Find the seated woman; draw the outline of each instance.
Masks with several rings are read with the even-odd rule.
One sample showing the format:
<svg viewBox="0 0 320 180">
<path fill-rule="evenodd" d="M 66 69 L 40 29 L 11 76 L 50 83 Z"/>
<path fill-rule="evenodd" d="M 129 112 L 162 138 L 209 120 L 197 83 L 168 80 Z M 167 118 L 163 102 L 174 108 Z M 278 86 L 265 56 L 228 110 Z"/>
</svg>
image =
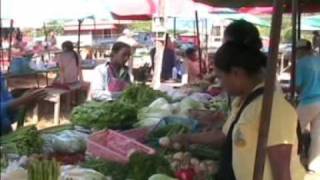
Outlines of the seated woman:
<svg viewBox="0 0 320 180">
<path fill-rule="evenodd" d="M 91 98 L 95 100 L 102 101 L 108 101 L 116 99 L 121 95 L 122 91 L 128 87 L 131 82 L 131 75 L 129 74 L 128 67 L 125 65 L 129 59 L 131 55 L 131 47 L 127 44 L 120 42 L 116 42 L 112 48 L 110 58 L 111 56 L 110 62 L 100 65 L 95 68 L 95 74 L 94 78 L 91 83 Z"/>
<path fill-rule="evenodd" d="M 73 42 L 69 41 L 65 41 L 62 45 L 62 53 L 58 54 L 54 59 L 53 61 L 55 61 L 59 67 L 60 70 L 59 75 L 55 82 L 55 85 L 59 86 L 59 85 L 68 87 L 74 85 L 83 81 L 82 73 L 81 68 L 81 56 L 77 54 L 74 50 Z"/>
<path fill-rule="evenodd" d="M 217 76 L 220 80 L 224 89 L 231 95 L 235 97 L 232 106 L 232 110 L 229 117 L 223 126 L 222 130 L 215 129 L 210 131 L 197 134 L 191 134 L 176 136 L 172 141 L 184 144 L 209 144 L 223 149 L 223 156 L 220 166 L 219 179 L 224 180 L 247 180 L 253 178 L 255 160 L 259 130 L 260 117 L 262 109 L 263 94 L 265 81 L 264 69 L 267 59 L 265 55 L 258 49 L 250 47 L 244 44 L 235 42 L 226 42 L 217 52 L 213 62 L 215 66 Z M 297 153 L 297 115 L 294 109 L 285 99 L 279 90 L 275 90 L 273 100 L 273 106 L 267 145 L 267 155 L 263 178 L 263 180 L 282 179 L 302 180 L 305 173 Z"/>
</svg>

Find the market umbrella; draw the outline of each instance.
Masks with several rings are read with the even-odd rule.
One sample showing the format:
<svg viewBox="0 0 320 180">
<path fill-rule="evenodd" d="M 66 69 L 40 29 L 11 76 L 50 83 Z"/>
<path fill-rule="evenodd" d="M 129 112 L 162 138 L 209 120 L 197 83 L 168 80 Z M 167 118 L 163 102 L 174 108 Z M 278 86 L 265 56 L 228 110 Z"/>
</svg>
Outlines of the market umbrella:
<svg viewBox="0 0 320 180">
<path fill-rule="evenodd" d="M 202 3 L 216 7 L 228 7 L 233 8 L 252 7 L 269 7 L 273 5 L 273 0 L 195 0 L 193 1 Z M 320 5 L 320 1 L 318 0 L 300 0 L 300 7 L 302 11 L 307 12 L 319 12 Z M 288 12 L 292 11 L 291 10 L 291 4 L 292 0 L 284 0 L 284 9 Z"/>
<path fill-rule="evenodd" d="M 238 10 L 239 13 L 256 14 L 272 14 L 273 10 L 273 7 L 243 7 L 239 9 Z"/>
<path fill-rule="evenodd" d="M 118 1 L 112 0 L 104 0 L 104 3 L 108 5 L 110 9 L 111 13 L 115 19 L 122 20 L 151 20 L 154 13 L 155 15 L 157 8 L 158 0 L 133 0 L 135 1 L 129 0 L 122 0 Z"/>
<path fill-rule="evenodd" d="M 270 22 L 268 21 L 253 15 L 240 13 L 236 13 L 238 14 L 221 14 L 215 15 L 221 19 L 223 19 L 238 20 L 242 19 L 252 23 L 259 26 L 264 27 L 270 27 Z"/>
<path fill-rule="evenodd" d="M 2 0 L 1 8 L 2 12 L 2 17 L 6 19 L 14 19 L 14 26 L 24 28 L 41 28 L 44 22 L 47 22 L 53 20 L 63 20 L 61 21 L 79 19 L 89 17 L 101 18 L 105 18 L 110 19 L 111 15 L 104 6 L 101 6 L 102 0 L 54 0 L 56 1 L 48 0 L 30 0 L 26 1 L 22 0 Z"/>
</svg>

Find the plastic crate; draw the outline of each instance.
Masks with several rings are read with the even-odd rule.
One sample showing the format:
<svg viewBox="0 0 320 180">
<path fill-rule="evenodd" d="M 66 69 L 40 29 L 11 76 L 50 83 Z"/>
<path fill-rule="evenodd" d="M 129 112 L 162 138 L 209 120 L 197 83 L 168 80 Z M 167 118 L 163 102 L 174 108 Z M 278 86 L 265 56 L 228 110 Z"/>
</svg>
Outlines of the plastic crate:
<svg viewBox="0 0 320 180">
<path fill-rule="evenodd" d="M 111 130 L 107 130 L 109 131 L 102 131 L 95 133 L 89 137 L 89 138 L 87 142 L 87 153 L 94 156 L 106 159 L 107 160 L 118 162 L 124 164 L 129 162 L 129 159 L 131 155 L 135 152 L 140 152 L 148 154 L 155 154 L 155 150 L 136 141 L 136 140 L 126 136 L 118 132 Z"/>
<path fill-rule="evenodd" d="M 153 128 L 154 126 L 151 127 L 139 128 L 127 130 L 125 131 L 123 131 L 120 133 L 128 137 L 136 140 L 142 143 L 146 142 L 149 134 Z"/>
</svg>

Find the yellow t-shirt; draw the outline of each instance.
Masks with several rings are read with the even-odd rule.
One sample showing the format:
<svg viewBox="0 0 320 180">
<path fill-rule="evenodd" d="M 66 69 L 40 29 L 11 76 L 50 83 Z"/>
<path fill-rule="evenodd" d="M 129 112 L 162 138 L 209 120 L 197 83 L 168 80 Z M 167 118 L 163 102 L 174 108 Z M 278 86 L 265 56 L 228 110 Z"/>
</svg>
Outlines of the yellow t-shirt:
<svg viewBox="0 0 320 180">
<path fill-rule="evenodd" d="M 232 163 L 236 179 L 239 180 L 249 180 L 253 178 L 253 174 L 257 144 L 260 114 L 261 113 L 263 97 L 261 96 L 250 103 L 243 111 L 237 124 L 235 125 L 233 133 L 233 161 Z M 294 109 L 284 98 L 280 91 L 276 90 L 274 95 L 273 106 L 270 125 L 268 141 L 268 146 L 272 146 L 282 144 L 292 144 L 293 146 L 291 158 L 291 174 L 292 180 L 303 180 L 305 173 L 304 169 L 301 164 L 297 152 L 298 143 L 296 131 L 297 125 L 297 115 Z M 235 119 L 235 117 L 240 107 L 240 98 L 234 100 L 232 107 L 232 111 L 228 119 L 223 128 L 223 132 L 227 135 L 229 129 L 231 124 Z M 267 156 L 265 167 L 264 176 L 263 180 L 272 180 L 272 173 L 268 157 Z M 257 88 L 262 86 L 260 84 Z"/>
</svg>

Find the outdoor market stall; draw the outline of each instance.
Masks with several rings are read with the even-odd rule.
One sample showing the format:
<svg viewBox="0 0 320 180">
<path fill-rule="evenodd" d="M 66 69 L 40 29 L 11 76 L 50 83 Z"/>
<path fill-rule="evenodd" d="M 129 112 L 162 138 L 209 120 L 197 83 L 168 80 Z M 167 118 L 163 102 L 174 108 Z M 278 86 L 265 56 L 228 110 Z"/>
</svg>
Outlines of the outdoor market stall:
<svg viewBox="0 0 320 180">
<path fill-rule="evenodd" d="M 111 102 L 88 102 L 75 108 L 71 116 L 71 124 L 38 131 L 34 126 L 21 127 L 14 132 L 0 138 L 1 148 L 1 168 L 6 167 L 0 177 L 4 179 L 28 179 L 37 180 L 50 179 L 54 180 L 61 179 L 107 179 L 116 179 L 153 180 L 160 179 L 169 180 L 175 177 L 180 180 L 192 180 L 196 177 L 205 180 L 213 179 L 219 165 L 218 162 L 221 156 L 219 151 L 210 147 L 193 145 L 186 147 L 181 144 L 170 142 L 170 137 L 181 134 L 202 131 L 206 122 L 198 122 L 189 115 L 190 110 L 209 110 L 213 112 L 220 111 L 228 114 L 228 105 L 227 98 L 222 94 L 213 97 L 207 93 L 207 83 L 202 89 L 199 85 L 178 89 L 174 89 L 166 93 L 153 89 L 144 84 L 134 84 L 127 89 L 119 99 Z M 283 1 L 279 0 L 274 3 L 271 37 L 268 66 L 267 70 L 270 74 L 266 84 L 261 124 L 254 180 L 262 179 L 266 151 L 265 149 L 272 106 L 273 94 L 279 43 Z M 250 5 L 271 5 L 266 1 L 261 3 L 253 1 L 248 2 L 242 1 L 227 1 L 238 7 Z M 224 1 L 211 1 L 215 5 L 226 5 Z"/>
</svg>

